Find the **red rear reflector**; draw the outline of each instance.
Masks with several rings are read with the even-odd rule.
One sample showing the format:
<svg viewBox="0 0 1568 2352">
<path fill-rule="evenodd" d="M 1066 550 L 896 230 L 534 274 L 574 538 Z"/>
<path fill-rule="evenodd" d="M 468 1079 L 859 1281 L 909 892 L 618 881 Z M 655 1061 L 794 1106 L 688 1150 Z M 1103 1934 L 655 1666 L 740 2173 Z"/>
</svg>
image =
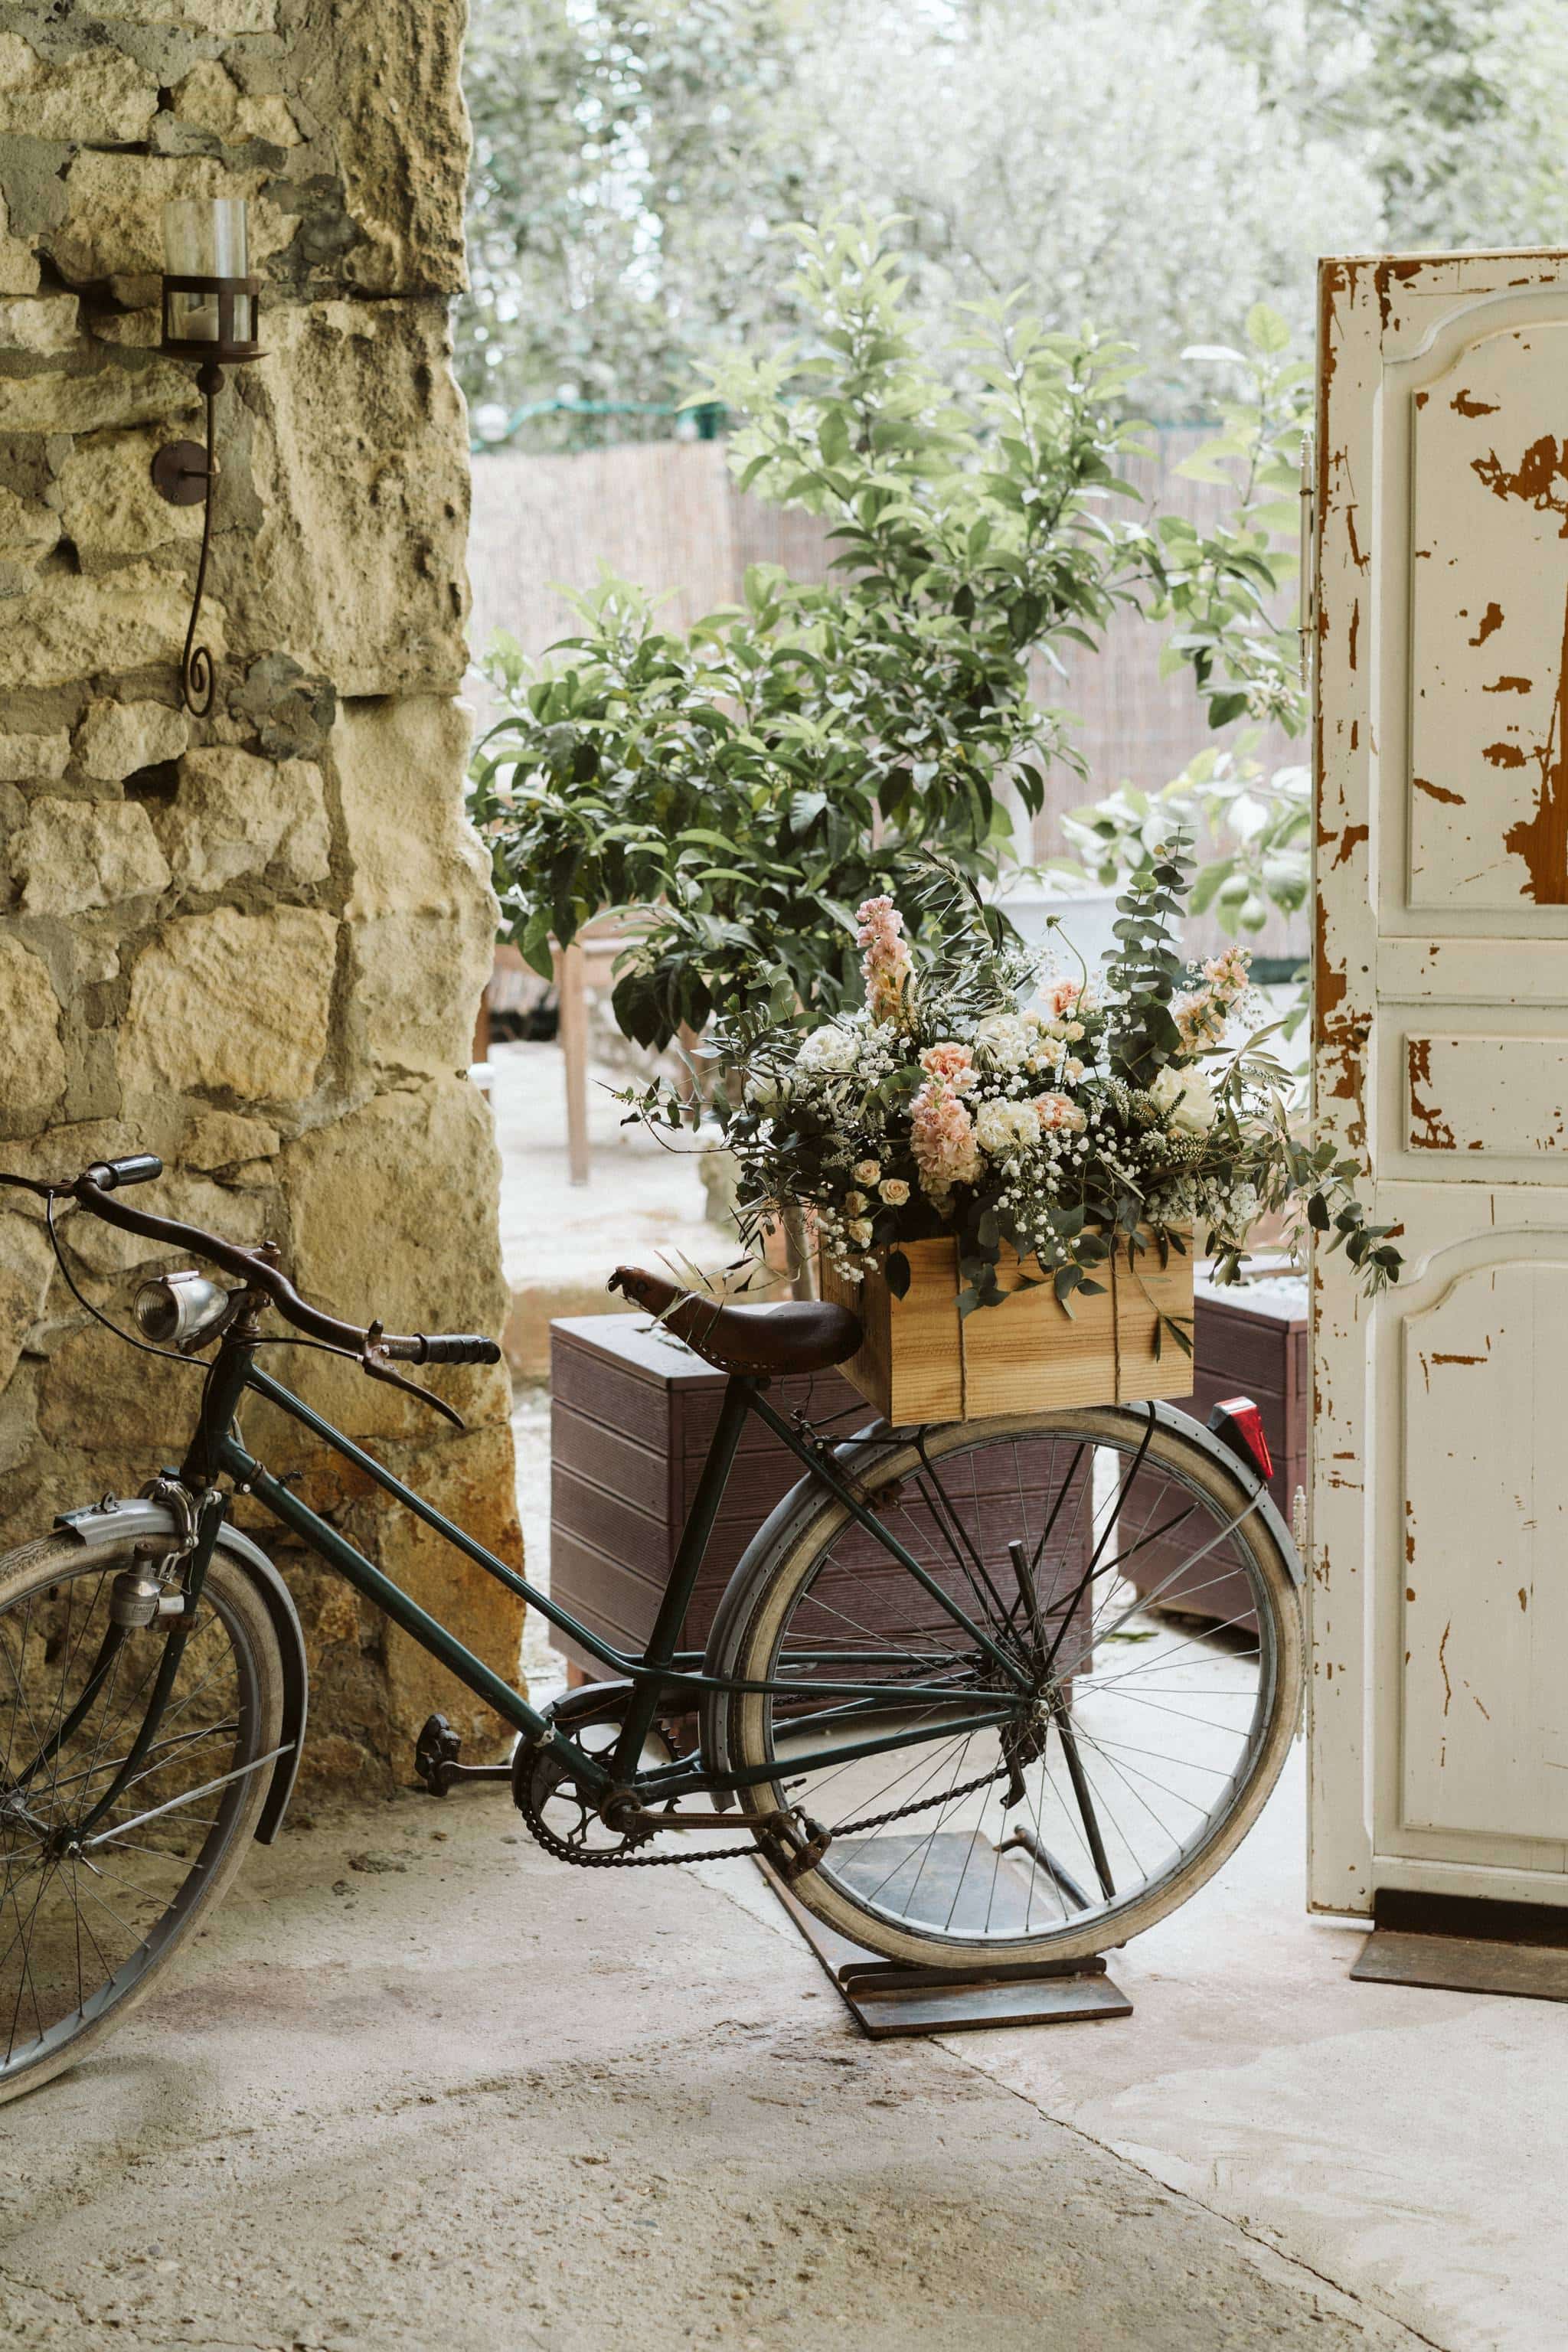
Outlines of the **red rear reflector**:
<svg viewBox="0 0 1568 2352">
<path fill-rule="evenodd" d="M 1218 1402 L 1210 1413 L 1208 1425 L 1237 1452 L 1245 1451 L 1266 1481 L 1273 1476 L 1274 1468 L 1259 1407 L 1249 1398 L 1239 1396 Z"/>
</svg>

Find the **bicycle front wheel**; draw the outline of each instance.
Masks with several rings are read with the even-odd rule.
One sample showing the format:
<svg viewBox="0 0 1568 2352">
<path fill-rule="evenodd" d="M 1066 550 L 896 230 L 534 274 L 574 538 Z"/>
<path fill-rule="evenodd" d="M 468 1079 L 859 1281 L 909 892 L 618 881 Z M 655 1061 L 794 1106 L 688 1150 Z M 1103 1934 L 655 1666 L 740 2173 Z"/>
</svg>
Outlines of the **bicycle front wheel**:
<svg viewBox="0 0 1568 2352">
<path fill-rule="evenodd" d="M 721 1671 L 738 1681 L 790 1681 L 789 1694 L 735 1694 L 714 1703 L 709 1736 L 734 1769 L 769 1768 L 741 1801 L 753 1814 L 795 1804 L 833 1833 L 823 1859 L 793 1882 L 798 1898 L 827 1924 L 878 1953 L 912 1964 L 1003 1969 L 1026 1960 L 1082 1958 L 1128 1940 L 1187 1899 L 1237 1847 L 1273 1786 L 1299 1719 L 1303 1661 L 1300 1606 L 1289 1567 L 1245 1482 L 1195 1433 L 1127 1407 L 950 1425 L 891 1443 L 856 1476 L 863 1500 L 925 1573 L 923 1584 L 828 1496 L 810 1498 L 750 1569 L 729 1617 Z M 862 1696 L 812 1694 L 826 1680 L 870 1685 Z M 1004 1719 L 982 1729 L 962 1724 L 988 1711 Z"/>
<path fill-rule="evenodd" d="M 120 1633 L 110 1613 L 113 1580 L 134 1558 L 130 1541 L 90 1547 L 58 1535 L 28 1545 L 0 1560 L 0 2101 L 42 2084 L 82 2055 L 125 2016 L 226 1886 L 241 1862 L 270 1783 L 265 1759 L 280 1743 L 283 1677 L 279 1644 L 264 1602 L 247 1576 L 217 1549 L 153 1741 L 112 1804 L 100 1810 L 144 1719 L 169 1637 L 168 1620 Z"/>
</svg>

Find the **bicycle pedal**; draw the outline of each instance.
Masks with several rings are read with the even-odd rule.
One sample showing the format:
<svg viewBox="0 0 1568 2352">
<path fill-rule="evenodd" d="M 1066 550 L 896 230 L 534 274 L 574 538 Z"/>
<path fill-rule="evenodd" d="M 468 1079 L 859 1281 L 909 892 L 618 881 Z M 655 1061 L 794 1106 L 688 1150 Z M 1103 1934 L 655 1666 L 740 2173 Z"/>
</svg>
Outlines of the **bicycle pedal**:
<svg viewBox="0 0 1568 2352">
<path fill-rule="evenodd" d="M 435 1712 L 426 1721 L 415 1744 L 414 1772 L 431 1794 L 445 1797 L 459 1767 L 461 1740 L 444 1716 Z"/>
</svg>

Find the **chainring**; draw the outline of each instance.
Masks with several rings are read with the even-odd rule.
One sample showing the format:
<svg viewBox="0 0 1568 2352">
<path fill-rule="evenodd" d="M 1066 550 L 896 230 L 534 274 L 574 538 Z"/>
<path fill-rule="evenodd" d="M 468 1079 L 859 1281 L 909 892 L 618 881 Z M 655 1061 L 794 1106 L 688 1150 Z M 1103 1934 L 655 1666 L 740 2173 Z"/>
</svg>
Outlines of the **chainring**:
<svg viewBox="0 0 1568 2352">
<path fill-rule="evenodd" d="M 546 1747 L 528 1743 L 519 1748 L 513 1765 L 513 1801 L 537 1843 L 558 1859 L 581 1866 L 616 1866 L 633 1859 L 656 1833 L 646 1827 L 619 1832 L 603 1822 L 591 1797 L 579 1788 L 571 1755 L 553 1743 Z M 550 1723 L 592 1754 L 614 1748 L 634 1692 L 629 1682 L 616 1681 L 571 1692 L 544 1711 Z M 668 1746 L 656 1727 L 645 1741 L 641 1760 L 645 1764 L 671 1760 Z"/>
</svg>

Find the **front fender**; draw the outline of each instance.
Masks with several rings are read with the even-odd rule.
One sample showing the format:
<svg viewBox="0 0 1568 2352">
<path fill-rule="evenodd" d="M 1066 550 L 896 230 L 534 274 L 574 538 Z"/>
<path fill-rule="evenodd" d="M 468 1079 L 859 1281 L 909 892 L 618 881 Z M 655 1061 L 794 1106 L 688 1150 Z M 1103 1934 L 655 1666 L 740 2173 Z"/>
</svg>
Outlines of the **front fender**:
<svg viewBox="0 0 1568 2352">
<path fill-rule="evenodd" d="M 261 1548 L 241 1530 L 226 1522 L 217 1538 L 217 1547 L 249 1576 L 266 1604 L 279 1643 L 283 1673 L 283 1739 L 289 1746 L 274 1766 L 267 1798 L 255 1834 L 258 1843 L 270 1843 L 280 1825 L 297 1778 L 306 1729 L 308 1706 L 308 1672 L 303 1637 L 297 1611 L 283 1579 Z M 88 1545 L 102 1541 L 177 1538 L 179 1531 L 173 1511 L 153 1498 L 106 1498 L 102 1503 L 58 1516 L 55 1526 Z"/>
</svg>

